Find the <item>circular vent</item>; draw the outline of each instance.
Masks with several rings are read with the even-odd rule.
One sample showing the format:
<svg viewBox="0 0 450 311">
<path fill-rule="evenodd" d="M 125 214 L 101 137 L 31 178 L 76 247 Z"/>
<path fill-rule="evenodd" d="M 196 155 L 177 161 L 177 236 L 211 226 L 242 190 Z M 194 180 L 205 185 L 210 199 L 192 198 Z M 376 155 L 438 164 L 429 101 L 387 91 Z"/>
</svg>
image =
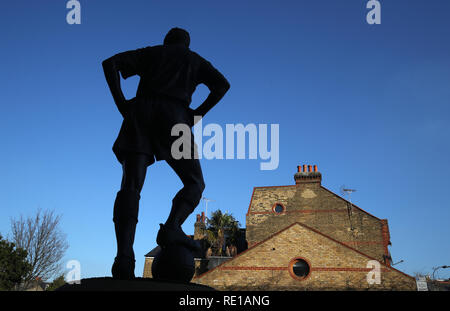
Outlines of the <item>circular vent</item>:
<svg viewBox="0 0 450 311">
<path fill-rule="evenodd" d="M 279 214 L 284 213 L 286 209 L 285 209 L 284 205 L 281 204 L 281 203 L 278 203 L 274 204 L 274 205 L 272 209 L 274 213 Z"/>
<path fill-rule="evenodd" d="M 296 258 L 292 260 L 291 261 L 289 265 L 289 271 L 292 277 L 293 277 L 298 280 L 303 280 L 309 276 L 310 272 L 310 266 L 309 264 L 305 259 L 301 258 Z"/>
</svg>

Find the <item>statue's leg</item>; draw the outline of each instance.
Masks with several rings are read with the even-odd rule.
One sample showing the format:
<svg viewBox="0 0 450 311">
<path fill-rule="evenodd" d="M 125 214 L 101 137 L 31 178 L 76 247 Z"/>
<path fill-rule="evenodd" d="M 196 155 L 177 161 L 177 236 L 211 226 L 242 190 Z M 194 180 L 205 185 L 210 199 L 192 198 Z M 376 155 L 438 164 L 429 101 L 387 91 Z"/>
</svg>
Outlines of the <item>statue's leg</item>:
<svg viewBox="0 0 450 311">
<path fill-rule="evenodd" d="M 166 243 L 183 243 L 192 248 L 199 248 L 198 243 L 192 243 L 193 241 L 186 236 L 182 230 L 181 226 L 187 218 L 194 210 L 199 203 L 205 186 L 201 167 L 198 159 L 183 159 L 177 160 L 171 159 L 166 161 L 180 178 L 183 184 L 183 188 L 179 191 L 173 199 L 171 211 L 167 220 L 161 228 L 171 232 L 164 233 L 164 230 L 160 231 L 157 240 L 158 244 L 162 245 Z"/>
<path fill-rule="evenodd" d="M 176 228 L 181 228 L 181 226 L 187 218 L 194 210 L 200 202 L 205 185 L 199 159 L 187 159 L 173 160 L 166 161 L 176 173 L 183 183 L 183 187 L 176 195 L 173 199 L 171 212 L 165 224 L 169 227 Z"/>
<path fill-rule="evenodd" d="M 135 260 L 133 248 L 136 227 L 138 220 L 138 212 L 139 208 L 140 192 L 143 186 L 146 174 L 148 157 L 144 154 L 131 154 L 123 161 L 123 174 L 121 188 L 117 194 L 114 206 L 113 219 L 115 227 L 117 246 L 117 253 L 112 270 L 113 278 L 124 279 L 130 279 L 134 278 L 134 274 Z"/>
</svg>

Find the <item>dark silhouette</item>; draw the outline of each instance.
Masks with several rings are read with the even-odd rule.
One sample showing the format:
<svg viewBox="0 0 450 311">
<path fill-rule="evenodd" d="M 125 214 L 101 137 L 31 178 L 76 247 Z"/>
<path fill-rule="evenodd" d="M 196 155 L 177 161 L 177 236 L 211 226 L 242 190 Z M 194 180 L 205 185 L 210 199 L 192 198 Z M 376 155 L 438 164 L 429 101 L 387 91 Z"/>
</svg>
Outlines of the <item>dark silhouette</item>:
<svg viewBox="0 0 450 311">
<path fill-rule="evenodd" d="M 163 44 L 120 53 L 108 58 L 102 63 L 107 83 L 118 109 L 124 118 L 119 134 L 113 146 L 113 151 L 124 169 L 120 190 L 117 194 L 114 206 L 113 218 L 117 242 L 117 252 L 112 269 L 113 279 L 134 279 L 135 260 L 133 246 L 139 206 L 140 194 L 145 179 L 147 167 L 156 161 L 165 160 L 180 178 L 184 186 L 173 199 L 171 211 L 165 224 L 161 224 L 157 237 L 157 243 L 163 248 L 176 245 L 191 250 L 199 249 L 199 245 L 182 231 L 181 226 L 199 203 L 205 186 L 199 160 L 194 155 L 196 150 L 193 135 L 191 135 L 191 159 L 175 159 L 171 153 L 171 145 L 179 137 L 171 136 L 171 129 L 175 124 L 184 123 L 190 127 L 194 126 L 194 116 L 202 117 L 221 100 L 230 87 L 225 77 L 203 58 L 189 49 L 190 37 L 188 32 L 179 28 L 173 28 L 166 35 Z M 141 76 L 136 97 L 130 100 L 125 99 L 121 89 L 119 72 L 124 79 L 134 75 Z M 209 89 L 210 93 L 204 102 L 195 109 L 189 108 L 191 97 L 197 85 L 204 83 Z"/>
<path fill-rule="evenodd" d="M 195 273 L 195 267 L 194 254 L 188 248 L 174 244 L 160 249 L 154 258 L 151 268 L 153 278 L 160 280 L 168 280 L 177 281 L 183 283 L 189 283 L 194 275 Z"/>
</svg>

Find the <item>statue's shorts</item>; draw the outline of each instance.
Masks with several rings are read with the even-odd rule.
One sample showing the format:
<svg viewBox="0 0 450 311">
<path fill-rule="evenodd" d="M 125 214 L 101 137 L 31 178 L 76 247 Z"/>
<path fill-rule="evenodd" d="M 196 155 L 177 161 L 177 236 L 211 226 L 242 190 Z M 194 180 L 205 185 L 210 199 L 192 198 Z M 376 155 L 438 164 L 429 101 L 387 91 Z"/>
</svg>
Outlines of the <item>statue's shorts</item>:
<svg viewBox="0 0 450 311">
<path fill-rule="evenodd" d="M 193 125 L 193 118 L 187 103 L 166 96 L 155 94 L 144 97 L 136 97 L 132 103 L 121 126 L 120 131 L 112 149 L 118 161 L 122 164 L 128 153 L 143 153 L 149 156 L 147 166 L 152 164 L 156 161 L 174 159 L 171 151 L 173 142 L 180 138 L 181 133 L 176 130 L 172 137 L 172 128 L 177 124 L 186 124 L 189 129 L 190 137 L 190 144 L 184 144 L 183 147 L 191 148 L 190 155 L 194 158 L 196 154 L 196 147 L 191 129 Z"/>
</svg>

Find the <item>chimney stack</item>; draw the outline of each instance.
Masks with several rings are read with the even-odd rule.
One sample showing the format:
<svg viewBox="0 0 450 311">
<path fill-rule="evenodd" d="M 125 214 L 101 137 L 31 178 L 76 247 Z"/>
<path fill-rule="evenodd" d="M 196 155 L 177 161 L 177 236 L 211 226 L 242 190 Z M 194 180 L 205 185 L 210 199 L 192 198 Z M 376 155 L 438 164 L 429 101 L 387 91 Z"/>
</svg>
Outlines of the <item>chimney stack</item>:
<svg viewBox="0 0 450 311">
<path fill-rule="evenodd" d="M 204 230 L 206 227 L 205 221 L 206 217 L 204 212 L 202 212 L 201 215 L 199 214 L 196 215 L 196 222 L 194 225 L 194 240 L 199 240 L 203 238 L 204 238 Z"/>
<path fill-rule="evenodd" d="M 294 179 L 296 183 L 296 185 L 308 183 L 318 183 L 320 186 L 322 177 L 320 171 L 319 173 L 317 165 L 308 165 L 305 164 L 297 166 L 297 172 L 294 176 Z M 303 171 L 302 169 L 303 166 Z"/>
<path fill-rule="evenodd" d="M 205 223 L 205 218 L 206 220 L 205 213 L 206 212 L 202 212 L 201 215 L 201 222 L 204 223 Z"/>
</svg>

